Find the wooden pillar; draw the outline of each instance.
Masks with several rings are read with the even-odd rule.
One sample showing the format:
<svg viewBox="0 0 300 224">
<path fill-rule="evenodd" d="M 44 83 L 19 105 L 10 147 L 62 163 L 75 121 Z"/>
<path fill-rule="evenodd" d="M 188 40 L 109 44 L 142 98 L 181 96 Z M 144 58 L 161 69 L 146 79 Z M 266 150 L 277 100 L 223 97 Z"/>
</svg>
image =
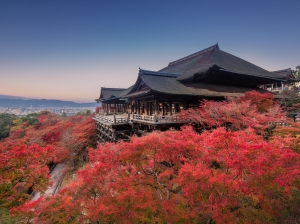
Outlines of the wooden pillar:
<svg viewBox="0 0 300 224">
<path fill-rule="evenodd" d="M 184 110 L 188 109 L 188 102 L 183 102 L 184 108 Z"/>
<path fill-rule="evenodd" d="M 148 104 L 149 104 L 147 100 L 145 103 L 145 111 L 146 113 L 144 114 L 149 115 L 148 108 L 149 107 Z"/>
<path fill-rule="evenodd" d="M 158 115 L 158 103 L 156 98 L 154 103 L 155 105 L 155 114 Z"/>
<path fill-rule="evenodd" d="M 134 105 L 134 113 L 137 114 L 137 100 L 135 100 Z"/>
<path fill-rule="evenodd" d="M 172 100 L 169 100 L 169 113 L 171 117 L 172 115 Z M 175 106 L 175 105 L 174 104 L 174 106 Z"/>
</svg>

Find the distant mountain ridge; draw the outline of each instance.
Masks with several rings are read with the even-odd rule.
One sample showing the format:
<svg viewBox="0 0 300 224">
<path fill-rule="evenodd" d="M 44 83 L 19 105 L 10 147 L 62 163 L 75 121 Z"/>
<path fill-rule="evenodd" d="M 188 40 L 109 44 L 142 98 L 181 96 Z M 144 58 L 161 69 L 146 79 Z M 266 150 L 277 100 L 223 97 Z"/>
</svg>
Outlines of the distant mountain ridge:
<svg viewBox="0 0 300 224">
<path fill-rule="evenodd" d="M 98 103 L 78 103 L 71 101 L 52 100 L 42 99 L 33 99 L 20 97 L 4 95 L 0 95 L 0 107 L 50 107 L 96 107 Z"/>
<path fill-rule="evenodd" d="M 0 99 L 21 99 L 25 100 L 32 99 L 32 98 L 21 97 L 17 96 L 4 95 L 0 94 Z"/>
</svg>

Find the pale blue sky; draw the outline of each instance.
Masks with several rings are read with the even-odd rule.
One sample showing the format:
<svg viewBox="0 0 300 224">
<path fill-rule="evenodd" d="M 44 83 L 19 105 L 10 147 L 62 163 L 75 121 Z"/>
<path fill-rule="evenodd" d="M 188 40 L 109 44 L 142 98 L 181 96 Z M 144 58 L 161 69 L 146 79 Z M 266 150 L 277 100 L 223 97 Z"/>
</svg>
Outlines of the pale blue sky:
<svg viewBox="0 0 300 224">
<path fill-rule="evenodd" d="M 277 70 L 290 67 L 294 69 L 300 62 L 300 1 L 271 1 L 267 0 L 253 1 L 178 1 L 174 0 L 166 1 L 129 1 L 59 0 L 0 0 L 0 94 L 52 99 L 74 100 L 80 102 L 89 102 L 98 97 L 101 86 L 112 87 L 127 87 L 133 84 L 137 77 L 139 67 L 156 71 L 166 66 L 170 62 L 210 46 L 218 42 L 221 49 L 251 62 L 268 70 Z"/>
</svg>

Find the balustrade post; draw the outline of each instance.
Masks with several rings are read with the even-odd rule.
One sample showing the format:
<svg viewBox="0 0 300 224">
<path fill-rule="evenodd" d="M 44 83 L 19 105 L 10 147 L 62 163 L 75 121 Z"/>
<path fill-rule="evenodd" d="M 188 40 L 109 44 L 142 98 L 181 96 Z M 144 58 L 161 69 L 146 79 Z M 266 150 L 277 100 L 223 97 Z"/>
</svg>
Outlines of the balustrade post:
<svg viewBox="0 0 300 224">
<path fill-rule="evenodd" d="M 154 122 L 156 122 L 157 115 L 155 113 L 153 117 Z"/>
</svg>

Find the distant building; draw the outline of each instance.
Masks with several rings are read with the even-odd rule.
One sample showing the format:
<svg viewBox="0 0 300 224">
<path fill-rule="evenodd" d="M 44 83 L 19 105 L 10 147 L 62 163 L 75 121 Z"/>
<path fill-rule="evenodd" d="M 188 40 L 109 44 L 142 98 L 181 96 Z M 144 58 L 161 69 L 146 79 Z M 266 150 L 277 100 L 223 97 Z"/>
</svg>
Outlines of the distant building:
<svg viewBox="0 0 300 224">
<path fill-rule="evenodd" d="M 101 103 L 104 111 L 107 114 L 118 112 L 124 112 L 126 111 L 125 107 L 126 99 L 121 98 L 119 97 L 121 93 L 125 91 L 127 89 L 121 88 L 111 88 L 101 87 L 100 96 L 96 101 L 97 103 Z"/>
<path fill-rule="evenodd" d="M 101 88 L 100 98 L 95 101 L 102 103 L 104 115 L 120 113 L 127 113 L 129 117 L 123 116 L 119 117 L 116 115 L 109 117 L 100 116 L 95 118 L 98 130 L 99 141 L 115 141 L 128 138 L 134 133 L 142 133 L 156 129 L 164 130 L 170 127 L 177 127 L 181 125 L 178 121 L 178 115 L 183 109 L 192 108 L 198 108 L 200 99 L 223 100 L 229 96 L 239 96 L 248 91 L 255 90 L 262 93 L 268 92 L 267 90 L 259 87 L 269 88 L 268 85 L 275 87 L 279 85 L 283 88 L 285 84 L 299 81 L 291 75 L 280 71 L 270 72 L 242 59 L 221 50 L 217 44 L 210 47 L 175 61 L 170 62 L 168 66 L 158 71 L 152 71 L 140 69 L 137 80 L 132 86 L 127 89 Z"/>
<path fill-rule="evenodd" d="M 285 81 L 280 80 L 276 82 L 272 83 L 266 84 L 263 86 L 262 87 L 267 90 L 276 93 L 280 93 L 285 90 L 288 90 L 292 88 L 289 84 L 295 82 L 296 79 L 292 72 L 291 68 L 287 68 L 289 69 L 277 70 L 279 71 L 274 71 L 272 72 L 282 77 Z"/>
</svg>

